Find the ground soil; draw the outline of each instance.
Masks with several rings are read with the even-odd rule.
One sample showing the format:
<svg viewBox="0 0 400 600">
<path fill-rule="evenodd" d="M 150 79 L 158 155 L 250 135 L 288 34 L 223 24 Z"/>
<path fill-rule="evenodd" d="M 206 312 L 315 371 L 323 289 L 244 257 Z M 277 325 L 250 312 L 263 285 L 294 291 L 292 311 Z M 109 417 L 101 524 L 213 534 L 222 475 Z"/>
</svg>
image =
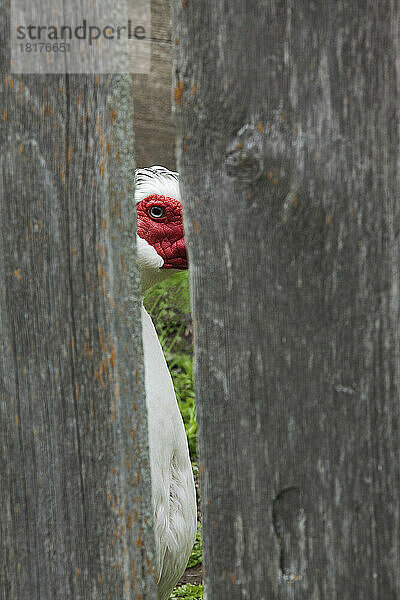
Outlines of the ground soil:
<svg viewBox="0 0 400 600">
<path fill-rule="evenodd" d="M 202 584 L 203 580 L 202 565 L 197 565 L 187 569 L 182 576 L 177 585 L 180 586 L 188 583 L 194 585 Z"/>
</svg>

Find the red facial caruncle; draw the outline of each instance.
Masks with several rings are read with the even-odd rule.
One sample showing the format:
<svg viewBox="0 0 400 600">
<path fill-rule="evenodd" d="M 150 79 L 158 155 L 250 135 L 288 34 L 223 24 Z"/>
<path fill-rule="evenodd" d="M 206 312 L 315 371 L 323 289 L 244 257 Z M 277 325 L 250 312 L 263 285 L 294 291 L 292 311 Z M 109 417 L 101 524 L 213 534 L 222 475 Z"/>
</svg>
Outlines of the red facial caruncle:
<svg viewBox="0 0 400 600">
<path fill-rule="evenodd" d="M 154 194 L 147 197 L 143 200 L 137 203 L 137 234 L 155 249 L 158 254 L 163 258 L 164 263 L 162 268 L 171 269 L 188 269 L 188 263 L 184 233 L 181 203 L 173 198 L 164 196 L 159 194 Z"/>
</svg>

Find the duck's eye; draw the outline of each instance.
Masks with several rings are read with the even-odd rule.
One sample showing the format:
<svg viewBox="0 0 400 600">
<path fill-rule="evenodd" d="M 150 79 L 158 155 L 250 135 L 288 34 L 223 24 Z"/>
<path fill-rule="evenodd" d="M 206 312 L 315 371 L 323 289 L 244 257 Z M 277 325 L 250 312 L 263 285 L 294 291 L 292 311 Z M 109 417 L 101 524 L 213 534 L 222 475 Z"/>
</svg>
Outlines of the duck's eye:
<svg viewBox="0 0 400 600">
<path fill-rule="evenodd" d="M 160 219 L 164 217 L 165 217 L 165 210 L 162 206 L 154 205 L 152 206 L 151 206 L 148 212 L 149 216 L 155 219 Z"/>
</svg>

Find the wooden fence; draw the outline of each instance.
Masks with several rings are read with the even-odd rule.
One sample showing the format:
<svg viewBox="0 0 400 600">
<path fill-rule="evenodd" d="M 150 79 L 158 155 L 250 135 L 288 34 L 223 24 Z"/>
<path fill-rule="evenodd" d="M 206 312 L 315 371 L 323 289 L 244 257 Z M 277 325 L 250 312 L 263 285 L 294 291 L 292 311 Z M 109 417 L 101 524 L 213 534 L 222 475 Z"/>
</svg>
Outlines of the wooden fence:
<svg viewBox="0 0 400 600">
<path fill-rule="evenodd" d="M 395 0 L 342 2 L 237 0 L 202 2 L 174 1 L 174 103 L 176 112 L 178 159 L 185 205 L 185 226 L 190 259 L 196 354 L 196 393 L 198 410 L 206 593 L 208 600 L 397 600 L 400 596 L 400 504 L 399 157 L 400 6 Z M 152 573 L 153 548 L 137 276 L 134 264 L 133 147 L 131 80 L 128 76 L 4 76 L 1 81 L 0 298 L 0 600 L 154 600 L 157 594 Z M 174 167 L 171 121 L 163 130 L 166 161 L 156 140 L 138 150 L 139 163 L 158 162 Z M 137 131 L 143 141 L 166 122 L 153 107 Z M 154 77 L 136 77 L 134 86 L 158 84 Z M 134 100 L 146 108 L 143 87 Z M 158 1 L 152 10 L 164 11 L 168 5 Z M 95 111 L 101 120 L 80 118 Z"/>
<path fill-rule="evenodd" d="M 175 2 L 175 60 L 179 166 L 185 203 L 186 232 L 190 257 L 196 353 L 196 395 L 200 431 L 201 479 L 207 598 L 213 600 L 360 599 L 400 599 L 400 480 L 399 229 L 400 225 L 399 172 L 399 2 L 260 1 L 196 2 Z"/>
<path fill-rule="evenodd" d="M 141 338 L 141 325 L 134 243 L 135 229 L 132 87 L 130 75 L 10 75 L 1 76 L 1 131 L 0 336 L 1 341 L 0 378 L 0 592 L 1 600 L 155 599 L 157 595 L 152 567 L 154 549 Z"/>
</svg>

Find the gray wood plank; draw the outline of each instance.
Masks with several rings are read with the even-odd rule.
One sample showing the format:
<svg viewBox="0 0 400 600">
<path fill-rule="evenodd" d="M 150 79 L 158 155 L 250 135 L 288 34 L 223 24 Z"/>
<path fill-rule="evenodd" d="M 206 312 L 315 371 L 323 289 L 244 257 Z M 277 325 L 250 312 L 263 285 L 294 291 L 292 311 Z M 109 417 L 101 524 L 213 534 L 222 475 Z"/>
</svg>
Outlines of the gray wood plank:
<svg viewBox="0 0 400 600">
<path fill-rule="evenodd" d="M 123 76 L 7 76 L 1 78 L 1 126 L 0 337 L 1 341 L 0 378 L 0 598 L 4 600 L 64 600 L 155 599 L 157 594 L 153 571 L 153 542 L 149 468 L 137 272 L 135 266 L 135 226 L 132 97 L 131 78 Z"/>
<path fill-rule="evenodd" d="M 151 7 L 151 34 L 152 38 L 151 57 L 151 72 L 147 74 L 133 74 L 133 87 L 135 151 L 135 158 L 138 167 L 146 167 L 159 164 L 172 170 L 176 169 L 175 144 L 175 125 L 173 120 L 171 99 L 172 93 L 172 52 L 171 29 L 171 0 L 153 0 Z"/>
<path fill-rule="evenodd" d="M 399 278 L 399 3 L 388 0 L 380 2 L 268 1 L 257 0 L 203 3 L 186 0 L 174 3 L 176 94 L 179 168 L 185 201 L 185 226 L 190 259 L 196 351 L 196 393 L 199 424 L 206 589 L 208 600 L 369 599 L 394 600 L 400 597 Z"/>
</svg>

